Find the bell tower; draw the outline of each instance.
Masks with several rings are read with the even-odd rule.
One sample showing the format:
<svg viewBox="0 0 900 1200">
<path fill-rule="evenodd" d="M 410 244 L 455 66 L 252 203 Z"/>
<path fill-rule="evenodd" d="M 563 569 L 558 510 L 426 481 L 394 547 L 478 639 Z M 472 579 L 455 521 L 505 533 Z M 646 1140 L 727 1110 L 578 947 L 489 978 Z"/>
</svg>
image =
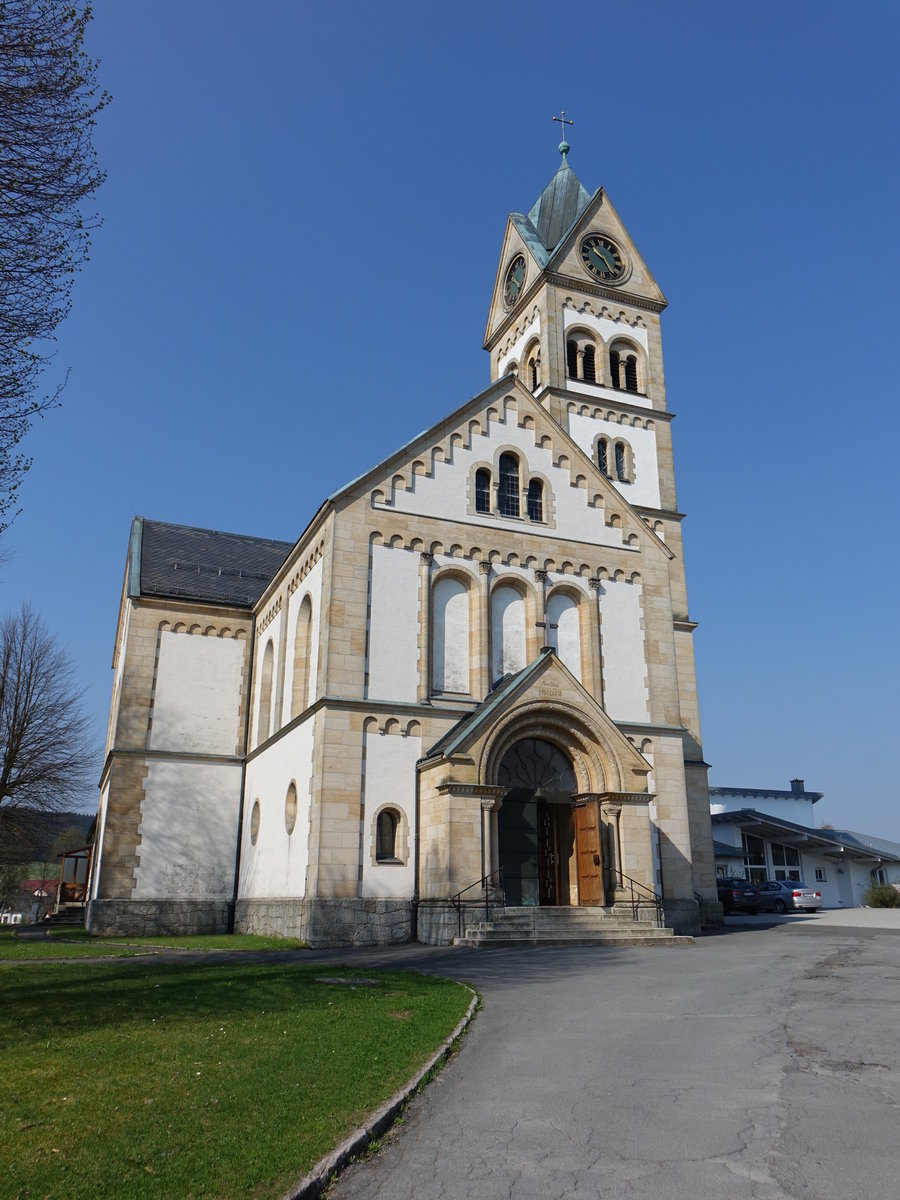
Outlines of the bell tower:
<svg viewBox="0 0 900 1200">
<path fill-rule="evenodd" d="M 569 165 L 570 145 L 564 139 L 558 147 L 561 159 L 558 169 L 527 213 L 509 213 L 483 343 L 490 356 L 492 381 L 514 372 L 674 555 L 668 571 L 682 669 L 678 670 L 682 720 L 699 742 L 699 716 L 693 672 L 692 623 L 689 619 L 671 441 L 671 416 L 667 411 L 660 319 L 667 301 L 603 187 L 590 194 Z"/>
</svg>

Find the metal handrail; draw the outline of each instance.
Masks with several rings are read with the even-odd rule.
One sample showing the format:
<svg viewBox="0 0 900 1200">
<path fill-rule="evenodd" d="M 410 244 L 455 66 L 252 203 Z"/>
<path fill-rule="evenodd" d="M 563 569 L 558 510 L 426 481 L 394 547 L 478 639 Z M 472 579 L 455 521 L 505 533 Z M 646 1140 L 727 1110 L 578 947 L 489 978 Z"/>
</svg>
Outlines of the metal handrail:
<svg viewBox="0 0 900 1200">
<path fill-rule="evenodd" d="M 497 889 L 503 894 L 503 867 L 483 876 L 458 892 L 450 900 L 458 912 L 458 936 L 463 937 L 463 905 L 461 897 L 467 892 L 475 888 L 480 887 L 484 889 L 485 921 L 490 920 L 490 894 L 488 885 L 495 876 L 499 879 Z M 505 903 L 505 893 L 503 897 Z"/>
<path fill-rule="evenodd" d="M 641 906 L 652 904 L 655 910 L 656 924 L 659 929 L 663 927 L 663 897 L 651 887 L 626 875 L 615 867 L 607 868 L 623 889 L 629 891 L 633 920 L 638 920 Z"/>
</svg>

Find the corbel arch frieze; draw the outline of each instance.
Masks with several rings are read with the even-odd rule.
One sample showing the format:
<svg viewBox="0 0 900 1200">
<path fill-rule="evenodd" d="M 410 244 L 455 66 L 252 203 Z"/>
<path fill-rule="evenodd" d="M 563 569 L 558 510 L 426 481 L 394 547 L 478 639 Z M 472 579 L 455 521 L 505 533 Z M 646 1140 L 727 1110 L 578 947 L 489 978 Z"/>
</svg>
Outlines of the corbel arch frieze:
<svg viewBox="0 0 900 1200">
<path fill-rule="evenodd" d="M 536 700 L 516 707 L 499 720 L 482 747 L 478 765 L 479 780 L 486 785 L 495 783 L 501 761 L 510 747 L 523 738 L 541 738 L 557 745 L 572 758 L 579 792 L 622 791 L 623 770 L 614 747 L 602 729 L 588 722 L 580 710 L 566 703 Z"/>
</svg>

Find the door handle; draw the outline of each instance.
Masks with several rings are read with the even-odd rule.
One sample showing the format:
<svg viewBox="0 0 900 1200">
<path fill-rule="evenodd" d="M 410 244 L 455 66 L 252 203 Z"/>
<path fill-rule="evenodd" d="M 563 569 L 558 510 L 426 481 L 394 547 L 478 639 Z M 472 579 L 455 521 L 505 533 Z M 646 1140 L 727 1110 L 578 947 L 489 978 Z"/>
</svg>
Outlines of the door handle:
<svg viewBox="0 0 900 1200">
<path fill-rule="evenodd" d="M 598 852 L 593 854 L 593 860 L 594 864 L 599 866 L 601 862 L 601 858 Z"/>
</svg>

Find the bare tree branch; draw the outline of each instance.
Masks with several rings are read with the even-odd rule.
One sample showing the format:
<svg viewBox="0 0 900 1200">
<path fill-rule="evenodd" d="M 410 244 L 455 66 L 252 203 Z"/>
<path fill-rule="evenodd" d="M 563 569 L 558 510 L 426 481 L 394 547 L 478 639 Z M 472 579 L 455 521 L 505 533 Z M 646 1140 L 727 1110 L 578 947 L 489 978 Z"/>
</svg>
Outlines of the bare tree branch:
<svg viewBox="0 0 900 1200">
<path fill-rule="evenodd" d="M 36 815 L 75 807 L 92 808 L 88 796 L 96 761 L 89 737 L 90 722 L 83 706 L 83 693 L 76 687 L 74 664 L 28 605 L 0 621 L 0 839 L 0 861 L 7 858 L 20 834 L 25 834 Z"/>
<path fill-rule="evenodd" d="M 106 178 L 97 163 L 92 137 L 97 114 L 110 102 L 109 94 L 97 88 L 97 63 L 86 56 L 82 42 L 92 9 L 82 0 L 0 0 L 0 533 L 16 517 L 17 491 L 31 461 L 16 449 L 37 417 L 58 404 L 65 382 L 44 396 L 37 395 L 41 373 L 51 359 L 55 332 L 70 310 L 73 279 L 88 258 L 91 232 L 99 226 L 100 217 L 83 213 L 82 206 Z"/>
</svg>

